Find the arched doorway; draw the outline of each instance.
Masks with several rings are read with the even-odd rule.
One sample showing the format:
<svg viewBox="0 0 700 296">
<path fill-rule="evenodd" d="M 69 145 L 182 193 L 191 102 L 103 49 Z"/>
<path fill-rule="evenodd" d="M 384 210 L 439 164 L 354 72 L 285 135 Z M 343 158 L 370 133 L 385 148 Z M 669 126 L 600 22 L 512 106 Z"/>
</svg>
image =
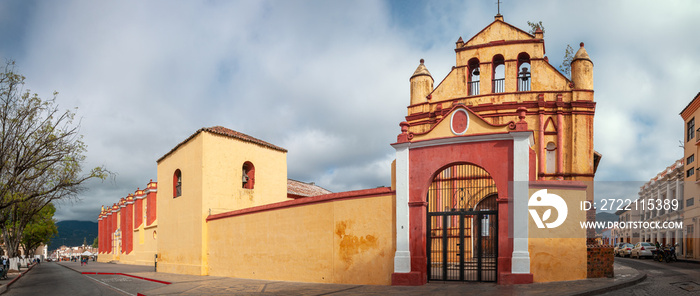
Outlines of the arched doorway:
<svg viewBox="0 0 700 296">
<path fill-rule="evenodd" d="M 489 173 L 479 166 L 466 163 L 448 165 L 435 175 L 428 190 L 427 224 L 426 243 L 428 270 L 428 280 L 449 281 L 497 281 L 498 233 L 498 205 L 496 201 L 497 193 L 495 182 Z"/>
</svg>

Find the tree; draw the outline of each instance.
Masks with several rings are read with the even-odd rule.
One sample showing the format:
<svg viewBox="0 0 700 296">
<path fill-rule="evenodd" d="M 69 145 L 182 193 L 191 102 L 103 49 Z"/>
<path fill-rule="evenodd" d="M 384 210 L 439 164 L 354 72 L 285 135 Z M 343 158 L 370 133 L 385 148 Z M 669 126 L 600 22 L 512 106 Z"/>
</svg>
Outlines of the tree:
<svg viewBox="0 0 700 296">
<path fill-rule="evenodd" d="M 58 234 L 58 230 L 53 217 L 56 209 L 53 204 L 49 203 L 36 214 L 26 226 L 21 237 L 20 243 L 26 254 L 33 254 L 40 245 L 44 244 L 48 244 L 51 238 Z"/>
<path fill-rule="evenodd" d="M 531 28 L 529 32 L 532 35 L 534 35 L 537 30 L 538 29 L 539 29 L 544 33 L 545 30 L 541 20 L 537 23 L 535 23 L 528 21 L 527 22 L 527 23 Z"/>
<path fill-rule="evenodd" d="M 574 55 L 574 51 L 572 47 L 571 46 L 567 44 L 562 62 L 563 63 L 559 66 L 559 70 L 568 77 L 570 77 L 571 71 L 571 64 L 573 60 Z"/>
<path fill-rule="evenodd" d="M 87 148 L 78 132 L 80 125 L 74 123 L 75 113 L 69 110 L 60 111 L 56 103 L 56 92 L 50 100 L 42 100 L 37 94 L 33 94 L 23 88 L 25 77 L 15 72 L 15 63 L 9 60 L 0 76 L 0 222 L 9 257 L 16 256 L 20 238 L 30 218 L 52 201 L 74 198 L 84 190 L 83 183 L 94 178 L 104 179 L 111 173 L 103 167 L 95 167 L 84 175 L 82 168 Z"/>
<path fill-rule="evenodd" d="M 571 63 L 575 54 L 573 49 L 568 43 L 562 61 L 562 63 L 559 67 L 559 69 L 565 76 L 570 77 Z M 541 20 L 536 23 L 527 21 L 528 26 L 531 28 L 529 32 L 530 34 L 534 35 L 538 28 L 544 33 L 544 27 Z"/>
<path fill-rule="evenodd" d="M 97 248 L 99 247 L 98 241 L 99 242 L 97 237 L 95 238 L 94 238 L 93 242 L 92 247 L 96 249 Z"/>
</svg>

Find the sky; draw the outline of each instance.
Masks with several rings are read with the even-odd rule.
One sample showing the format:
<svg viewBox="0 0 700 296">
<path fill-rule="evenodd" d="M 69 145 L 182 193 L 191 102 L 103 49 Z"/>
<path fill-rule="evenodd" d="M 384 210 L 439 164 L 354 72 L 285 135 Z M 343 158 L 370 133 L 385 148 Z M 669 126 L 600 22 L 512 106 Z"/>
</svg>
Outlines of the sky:
<svg viewBox="0 0 700 296">
<path fill-rule="evenodd" d="M 43 98 L 51 98 L 54 91 L 59 93 L 55 102 L 63 109 L 76 109 L 87 148 L 85 169 L 103 165 L 116 175 L 107 181 L 90 181 L 80 197 L 57 204 L 56 220 L 96 220 L 102 205 L 110 205 L 156 178 L 156 160 L 201 127 L 223 126 L 288 149 L 288 178 L 314 183 L 335 192 L 390 185 L 390 165 L 396 154 L 390 144 L 395 142 L 409 105 L 409 79 L 422 57 L 437 85 L 455 64 L 454 44 L 460 36 L 466 41 L 492 22 L 497 12 L 496 1 L 142 1 L 52 1 L 0 0 L 0 58 L 16 61 L 16 70 L 27 77 L 25 87 Z M 685 125 L 678 114 L 700 90 L 700 39 L 696 30 L 700 27 L 700 1 L 524 1 L 502 0 L 500 11 L 507 23 L 528 31 L 527 21 L 544 23 L 546 53 L 552 66 L 559 67 L 567 44 L 575 48 L 582 41 L 593 62 L 596 108 L 594 146 L 603 156 L 595 181 L 632 184 L 632 190 L 618 195 L 633 198 L 639 186 L 684 155 L 680 146 Z"/>
</svg>

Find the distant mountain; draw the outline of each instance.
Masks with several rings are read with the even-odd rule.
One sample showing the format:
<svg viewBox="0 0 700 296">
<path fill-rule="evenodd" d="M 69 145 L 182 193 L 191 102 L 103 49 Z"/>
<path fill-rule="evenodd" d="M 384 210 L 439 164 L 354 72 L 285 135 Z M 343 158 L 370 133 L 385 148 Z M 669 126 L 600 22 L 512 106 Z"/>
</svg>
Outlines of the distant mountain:
<svg viewBox="0 0 700 296">
<path fill-rule="evenodd" d="M 81 246 L 85 240 L 88 245 L 92 245 L 93 241 L 98 235 L 98 223 L 90 221 L 82 221 L 69 220 L 65 221 L 56 222 L 58 230 L 58 235 L 52 239 L 49 245 L 49 251 L 51 251 L 60 248 L 61 245 L 65 245 L 70 247 L 75 246 Z"/>
<path fill-rule="evenodd" d="M 617 215 L 613 213 L 601 212 L 597 212 L 596 215 L 596 221 L 618 221 L 618 215 Z M 605 229 L 596 229 L 596 232 L 600 233 L 601 232 Z"/>
</svg>

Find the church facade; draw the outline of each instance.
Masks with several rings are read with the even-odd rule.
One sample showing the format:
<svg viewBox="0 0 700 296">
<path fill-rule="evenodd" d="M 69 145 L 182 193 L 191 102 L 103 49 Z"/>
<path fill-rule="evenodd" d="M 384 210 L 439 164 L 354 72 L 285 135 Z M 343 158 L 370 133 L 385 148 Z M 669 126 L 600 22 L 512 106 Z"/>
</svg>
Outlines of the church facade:
<svg viewBox="0 0 700 296">
<path fill-rule="evenodd" d="M 397 249 L 393 281 L 407 284 L 436 280 L 463 279 L 470 276 L 480 279 L 486 278 L 505 283 L 575 279 L 586 276 L 586 245 L 591 234 L 573 225 L 568 225 L 575 234 L 534 237 L 529 233 L 529 196 L 533 188 L 558 188 L 580 193 L 567 193 L 569 208 L 578 207 L 577 202 L 593 200 L 592 182 L 600 155 L 593 150 L 593 121 L 595 109 L 593 86 L 593 64 L 582 43 L 571 64 L 571 80 L 549 64 L 545 55 L 543 33 L 539 30 L 532 35 L 509 24 L 499 14 L 492 23 L 466 42 L 460 37 L 455 46 L 456 63 L 451 72 L 433 89 L 433 79 L 422 60 L 411 78 L 411 100 L 405 122 L 401 122 L 402 132 L 393 146 L 396 150 L 397 197 Z M 594 219 L 592 212 L 585 213 L 575 208 L 569 211 L 569 220 L 573 221 L 571 214 L 579 214 L 578 220 Z M 556 256 L 545 251 L 550 248 L 571 250 L 574 256 Z M 565 274 L 554 270 L 569 270 Z"/>
<path fill-rule="evenodd" d="M 296 281 L 359 284 L 422 285 L 430 281 L 489 281 L 501 284 L 577 280 L 591 276 L 591 233 L 578 223 L 594 219 L 594 213 L 578 208 L 585 201 L 593 201 L 592 181 L 601 156 L 593 150 L 593 121 L 595 110 L 593 86 L 593 64 L 582 43 L 571 64 L 571 80 L 550 65 L 545 55 L 543 31 L 531 34 L 508 24 L 498 14 L 493 22 L 466 42 L 460 37 L 455 46 L 456 62 L 449 74 L 436 85 L 423 60 L 411 77 L 407 116 L 393 145 L 397 157 L 392 166 L 392 186 L 304 197 L 291 192 L 286 175 L 286 149 L 222 127 L 203 128 L 158 160 L 158 186 L 150 182 L 146 191 L 154 194 L 155 206 L 146 209 L 136 196 L 123 199 L 100 214 L 100 261 L 118 260 L 136 264 L 158 260 L 158 271 L 166 272 Z M 152 242 L 145 262 L 132 259 L 140 238 L 152 230 Z M 136 218 L 149 211 L 156 211 L 154 219 Z"/>
</svg>

